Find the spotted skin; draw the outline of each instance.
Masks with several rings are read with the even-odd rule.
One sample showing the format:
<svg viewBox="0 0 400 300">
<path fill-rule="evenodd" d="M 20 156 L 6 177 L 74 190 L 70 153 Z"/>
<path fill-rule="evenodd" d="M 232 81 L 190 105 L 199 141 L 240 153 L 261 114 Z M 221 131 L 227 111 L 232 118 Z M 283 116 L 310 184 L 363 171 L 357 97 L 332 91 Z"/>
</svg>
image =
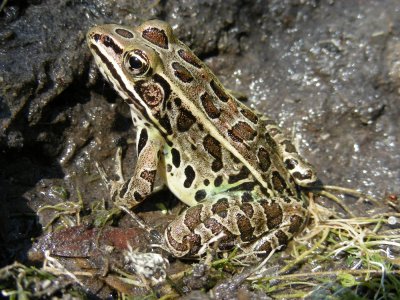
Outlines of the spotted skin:
<svg viewBox="0 0 400 300">
<path fill-rule="evenodd" d="M 275 122 L 251 110 L 231 95 L 207 66 L 196 57 L 190 49 L 175 37 L 170 26 L 164 22 L 153 20 L 134 28 L 117 25 L 104 25 L 93 28 L 88 32 L 87 40 L 100 71 L 131 108 L 132 118 L 137 129 L 137 151 L 138 157 L 133 177 L 125 182 L 116 183 L 111 192 L 113 199 L 119 204 L 132 208 L 152 194 L 155 180 L 158 176 L 180 200 L 190 207 L 168 225 L 165 234 L 165 243 L 175 257 L 202 255 L 218 235 L 217 250 L 222 252 L 237 247 L 242 251 L 256 254 L 249 257 L 264 256 L 286 244 L 302 227 L 307 215 L 307 205 L 302 189 L 316 181 L 316 176 L 311 166 L 299 155 L 291 142 Z"/>
</svg>

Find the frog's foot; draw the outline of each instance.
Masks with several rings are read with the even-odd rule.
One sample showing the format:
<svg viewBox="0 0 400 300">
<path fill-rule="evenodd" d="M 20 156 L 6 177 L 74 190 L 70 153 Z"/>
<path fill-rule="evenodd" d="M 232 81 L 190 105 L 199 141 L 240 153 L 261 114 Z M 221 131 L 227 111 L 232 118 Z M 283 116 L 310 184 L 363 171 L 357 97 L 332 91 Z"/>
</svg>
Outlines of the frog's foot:
<svg viewBox="0 0 400 300">
<path fill-rule="evenodd" d="M 208 244 L 214 238 L 222 233 L 223 237 L 218 239 L 217 251 L 222 252 L 230 250 L 237 246 L 245 253 L 254 253 L 253 257 L 266 257 L 272 251 L 282 247 L 298 232 L 303 228 L 307 214 L 307 210 L 302 201 L 289 197 L 275 197 L 258 201 L 246 202 L 231 197 L 229 201 L 225 198 L 215 201 L 204 202 L 188 209 L 169 224 L 165 232 L 165 239 L 172 254 L 177 257 L 188 256 L 198 256 L 204 253 L 203 245 Z"/>
</svg>

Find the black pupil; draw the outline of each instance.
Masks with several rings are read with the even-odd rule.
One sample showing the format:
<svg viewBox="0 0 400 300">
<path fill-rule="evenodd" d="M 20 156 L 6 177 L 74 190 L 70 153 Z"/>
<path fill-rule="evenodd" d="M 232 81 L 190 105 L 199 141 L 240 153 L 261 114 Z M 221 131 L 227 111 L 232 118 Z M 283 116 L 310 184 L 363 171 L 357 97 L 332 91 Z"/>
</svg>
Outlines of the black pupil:
<svg viewBox="0 0 400 300">
<path fill-rule="evenodd" d="M 141 60 L 135 56 L 133 56 L 129 58 L 129 64 L 132 69 L 138 69 L 142 68 L 143 64 Z"/>
</svg>

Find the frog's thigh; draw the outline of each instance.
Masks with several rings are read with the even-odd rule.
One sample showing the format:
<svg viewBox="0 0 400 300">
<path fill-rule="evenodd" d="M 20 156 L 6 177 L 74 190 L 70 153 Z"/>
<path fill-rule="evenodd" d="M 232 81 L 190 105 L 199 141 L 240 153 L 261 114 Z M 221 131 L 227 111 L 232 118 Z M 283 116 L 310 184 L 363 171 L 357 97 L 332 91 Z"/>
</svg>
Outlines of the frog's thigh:
<svg viewBox="0 0 400 300">
<path fill-rule="evenodd" d="M 220 196 L 218 200 L 204 202 L 187 210 L 170 223 L 165 233 L 167 243 L 173 255 L 179 257 L 187 255 L 192 256 L 199 255 L 205 244 L 222 233 L 222 237 L 218 238 L 218 250 L 225 251 L 237 246 L 244 250 L 264 251 L 265 256 L 272 250 L 286 244 L 293 235 L 300 230 L 304 222 L 307 211 L 302 202 L 294 198 L 286 197 L 275 197 L 258 201 L 242 202 L 239 197 L 230 199 Z"/>
</svg>

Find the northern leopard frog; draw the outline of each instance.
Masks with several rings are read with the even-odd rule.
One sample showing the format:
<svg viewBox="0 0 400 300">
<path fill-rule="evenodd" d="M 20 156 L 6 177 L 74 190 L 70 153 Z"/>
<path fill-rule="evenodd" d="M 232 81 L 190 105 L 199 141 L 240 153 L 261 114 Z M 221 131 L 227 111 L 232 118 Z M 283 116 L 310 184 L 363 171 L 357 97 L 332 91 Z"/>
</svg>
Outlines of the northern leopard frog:
<svg viewBox="0 0 400 300">
<path fill-rule="evenodd" d="M 243 251 L 266 255 L 283 245 L 301 229 L 307 215 L 307 205 L 302 194 L 302 187 L 308 186 L 317 180 L 312 168 L 297 152 L 290 140 L 284 134 L 275 122 L 249 109 L 228 92 L 208 67 L 194 55 L 192 51 L 175 37 L 170 26 L 163 21 L 151 20 L 135 28 L 118 25 L 104 25 L 92 28 L 87 35 L 88 45 L 101 72 L 119 94 L 130 106 L 133 122 L 137 130 L 137 162 L 132 179 L 115 184 L 112 190 L 112 199 L 132 209 L 152 192 L 156 176 L 160 177 L 173 193 L 190 207 L 169 224 L 165 232 L 166 244 L 175 257 L 200 255 L 208 244 L 219 236 L 217 246 L 219 251 L 225 251 L 237 246 Z"/>
</svg>

